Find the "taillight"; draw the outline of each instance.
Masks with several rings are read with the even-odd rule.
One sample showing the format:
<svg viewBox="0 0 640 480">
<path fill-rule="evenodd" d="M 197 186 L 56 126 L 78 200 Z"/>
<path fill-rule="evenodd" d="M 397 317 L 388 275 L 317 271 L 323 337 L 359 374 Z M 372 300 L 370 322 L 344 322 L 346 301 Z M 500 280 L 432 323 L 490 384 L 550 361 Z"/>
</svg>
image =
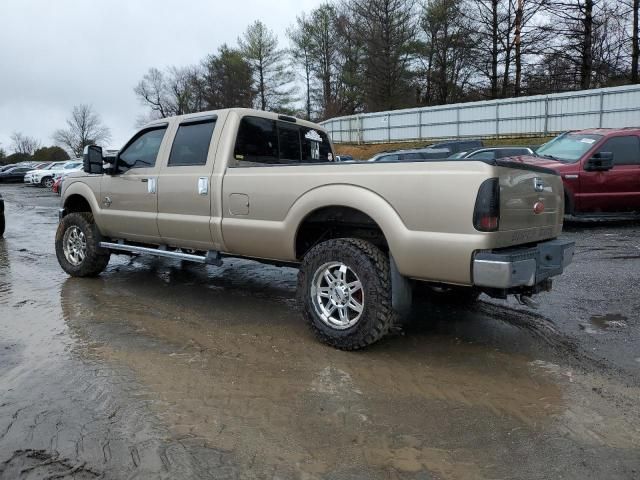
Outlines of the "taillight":
<svg viewBox="0 0 640 480">
<path fill-rule="evenodd" d="M 500 205 L 500 190 L 498 178 L 492 178 L 483 182 L 479 189 L 475 205 L 473 220 L 474 227 L 479 231 L 488 232 L 497 231 L 499 227 Z"/>
</svg>

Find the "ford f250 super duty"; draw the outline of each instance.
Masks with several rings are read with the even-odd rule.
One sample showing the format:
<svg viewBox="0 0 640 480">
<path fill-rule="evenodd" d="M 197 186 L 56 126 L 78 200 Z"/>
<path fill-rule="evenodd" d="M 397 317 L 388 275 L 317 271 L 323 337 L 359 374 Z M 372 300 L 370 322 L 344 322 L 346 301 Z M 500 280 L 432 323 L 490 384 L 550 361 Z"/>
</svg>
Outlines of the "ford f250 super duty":
<svg viewBox="0 0 640 480">
<path fill-rule="evenodd" d="M 439 292 L 473 300 L 481 291 L 500 299 L 511 293 L 525 298 L 551 288 L 551 277 L 560 274 L 573 258 L 573 243 L 559 240 L 563 218 L 563 188 L 561 178 L 551 170 L 506 160 L 433 160 L 389 163 L 337 162 L 329 139 L 322 126 L 290 117 L 247 109 L 229 109 L 162 119 L 146 125 L 112 158 L 103 157 L 100 147 L 86 148 L 83 171 L 65 177 L 55 247 L 59 263 L 70 276 L 95 276 L 106 268 L 111 254 L 146 254 L 217 265 L 230 255 L 279 264 L 299 266 L 298 295 L 304 317 L 321 340 L 337 348 L 352 350 L 364 347 L 382 338 L 410 306 L 413 283 L 421 282 Z"/>
</svg>

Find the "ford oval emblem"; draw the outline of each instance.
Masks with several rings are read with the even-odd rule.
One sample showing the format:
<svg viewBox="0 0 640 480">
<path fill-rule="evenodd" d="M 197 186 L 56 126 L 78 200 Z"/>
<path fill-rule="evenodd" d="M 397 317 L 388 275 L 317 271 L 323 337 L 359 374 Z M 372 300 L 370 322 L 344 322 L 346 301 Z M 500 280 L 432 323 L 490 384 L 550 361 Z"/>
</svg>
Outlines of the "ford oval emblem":
<svg viewBox="0 0 640 480">
<path fill-rule="evenodd" d="M 533 210 L 535 214 L 540 214 L 544 212 L 545 208 L 545 206 L 543 202 L 536 202 L 533 207 Z"/>
</svg>

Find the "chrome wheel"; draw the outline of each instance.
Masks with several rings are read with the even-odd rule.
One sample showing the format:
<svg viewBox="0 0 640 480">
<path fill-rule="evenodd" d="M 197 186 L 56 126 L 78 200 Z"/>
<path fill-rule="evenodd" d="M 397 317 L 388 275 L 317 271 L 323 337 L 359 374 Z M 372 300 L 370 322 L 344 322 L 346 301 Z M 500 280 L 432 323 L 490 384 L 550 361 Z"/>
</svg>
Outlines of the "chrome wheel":
<svg viewBox="0 0 640 480">
<path fill-rule="evenodd" d="M 43 186 L 46 188 L 52 188 L 54 181 L 52 178 L 48 177 L 43 181 Z"/>
<path fill-rule="evenodd" d="M 67 261 L 74 266 L 80 265 L 85 259 L 87 251 L 87 244 L 85 235 L 79 227 L 75 226 L 71 226 L 64 234 L 63 241 L 63 251 Z"/>
<path fill-rule="evenodd" d="M 364 307 L 364 293 L 361 281 L 353 270 L 341 262 L 331 262 L 320 266 L 314 274 L 310 289 L 311 301 L 315 311 L 322 321 L 333 329 L 343 330 L 352 327 L 360 320 Z"/>
</svg>

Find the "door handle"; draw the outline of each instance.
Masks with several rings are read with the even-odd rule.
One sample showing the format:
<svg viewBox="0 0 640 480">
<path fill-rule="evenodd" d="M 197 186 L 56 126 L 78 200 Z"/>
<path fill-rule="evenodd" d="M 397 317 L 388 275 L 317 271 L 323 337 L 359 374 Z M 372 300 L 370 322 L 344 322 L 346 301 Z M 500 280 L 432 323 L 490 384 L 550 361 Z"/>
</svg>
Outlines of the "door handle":
<svg viewBox="0 0 640 480">
<path fill-rule="evenodd" d="M 199 177 L 198 182 L 198 194 L 201 195 L 207 195 L 208 193 L 208 178 L 206 177 Z"/>
<path fill-rule="evenodd" d="M 155 194 L 157 190 L 157 179 L 153 177 L 149 177 L 151 178 L 142 178 L 140 182 L 147 183 L 147 192 L 151 194 Z"/>
</svg>

